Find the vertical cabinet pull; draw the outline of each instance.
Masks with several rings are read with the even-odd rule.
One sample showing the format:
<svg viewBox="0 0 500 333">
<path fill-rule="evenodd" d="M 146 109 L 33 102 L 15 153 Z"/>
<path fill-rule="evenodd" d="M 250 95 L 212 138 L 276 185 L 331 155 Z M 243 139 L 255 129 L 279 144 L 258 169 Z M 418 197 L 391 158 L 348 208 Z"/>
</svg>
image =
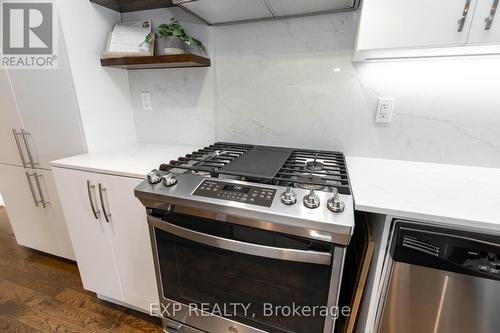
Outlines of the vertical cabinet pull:
<svg viewBox="0 0 500 333">
<path fill-rule="evenodd" d="M 34 162 L 33 155 L 31 151 L 31 150 L 28 139 L 28 135 L 31 135 L 31 133 L 26 131 L 25 129 L 21 129 L 21 133 L 23 138 L 24 144 L 25 142 L 26 150 L 28 155 L 29 161 L 28 163 L 30 164 L 32 168 L 36 168 L 38 164 L 39 163 Z"/>
<path fill-rule="evenodd" d="M 39 201 L 36 196 L 33 184 L 32 185 L 31 177 L 34 175 L 32 175 L 28 172 L 26 172 L 26 176 L 28 181 L 29 186 L 33 199 L 35 206 L 38 207 L 39 205 Z"/>
<path fill-rule="evenodd" d="M 492 4 L 492 5 L 489 16 L 485 19 L 485 24 L 486 22 L 485 29 L 486 30 L 490 30 L 495 17 L 496 12 L 499 2 L 499 0 L 494 0 Z"/>
<path fill-rule="evenodd" d="M 39 178 L 43 176 L 37 173 L 38 172 L 33 172 L 33 174 L 31 174 L 27 171 L 26 170 L 26 175 L 31 193 L 34 201 L 35 206 L 38 207 L 41 202 L 42 205 L 45 209 L 50 202 L 45 200 L 44 194 L 43 193 L 41 184 Z M 31 180 L 32 176 L 35 180 L 35 182 L 39 195 L 40 199 L 39 201 L 35 193 L 35 189 Z"/>
<path fill-rule="evenodd" d="M 15 140 L 18 150 L 21 160 L 22 164 L 24 168 L 27 168 L 27 165 L 22 148 L 21 149 L 21 144 L 18 136 L 22 135 L 22 133 L 18 133 L 17 129 L 12 129 Z"/>
<path fill-rule="evenodd" d="M 101 205 L 106 222 L 110 223 L 111 214 L 109 211 L 109 209 L 106 209 L 105 198 L 107 204 L 107 197 L 106 188 L 103 187 L 101 183 L 99 183 L 99 193 L 100 197 Z"/>
<path fill-rule="evenodd" d="M 35 172 L 34 172 L 34 176 L 35 182 L 37 186 L 39 193 L 40 197 L 40 201 L 43 207 L 44 208 L 48 207 L 47 206 L 50 202 L 46 200 L 45 199 L 42 189 L 41 184 L 39 178 L 43 176 L 39 174 Z"/>
<path fill-rule="evenodd" d="M 100 210 L 97 209 L 96 199 L 95 189 L 95 185 L 91 185 L 90 181 L 87 180 L 87 187 L 89 200 L 92 211 L 95 218 L 95 219 L 99 219 L 100 214 Z"/>
<path fill-rule="evenodd" d="M 466 0 L 465 6 L 463 11 L 462 16 L 458 21 L 459 26 L 458 28 L 458 32 L 462 32 L 465 25 L 466 20 L 469 12 L 471 1 L 472 0 Z"/>
</svg>

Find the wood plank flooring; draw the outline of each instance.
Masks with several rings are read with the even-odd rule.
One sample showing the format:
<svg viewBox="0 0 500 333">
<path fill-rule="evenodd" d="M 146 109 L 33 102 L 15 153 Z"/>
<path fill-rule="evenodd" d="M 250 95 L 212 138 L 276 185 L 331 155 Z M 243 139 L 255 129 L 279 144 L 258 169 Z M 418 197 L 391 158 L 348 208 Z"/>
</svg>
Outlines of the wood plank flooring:
<svg viewBox="0 0 500 333">
<path fill-rule="evenodd" d="M 90 332 L 94 333 L 107 332 L 130 333 L 150 332 L 161 333 L 161 321 L 142 313 L 100 300 L 94 294 L 83 289 L 78 270 L 75 263 L 50 256 L 17 245 L 4 208 L 0 208 L 0 332 L 24 332 L 28 333 L 37 332 Z"/>
</svg>

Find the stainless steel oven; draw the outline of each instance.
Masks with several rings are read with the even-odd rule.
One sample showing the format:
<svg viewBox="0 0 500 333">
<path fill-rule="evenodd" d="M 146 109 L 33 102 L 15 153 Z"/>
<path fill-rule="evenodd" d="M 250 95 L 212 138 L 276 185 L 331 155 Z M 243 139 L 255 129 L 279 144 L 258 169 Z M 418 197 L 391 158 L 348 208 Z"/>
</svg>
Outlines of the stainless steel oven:
<svg viewBox="0 0 500 333">
<path fill-rule="evenodd" d="M 134 192 L 147 210 L 161 306 L 159 310 L 167 332 L 251 333 L 256 332 L 283 333 L 332 333 L 339 313 L 338 303 L 345 255 L 354 230 L 354 203 L 351 195 L 345 160 L 343 153 L 227 143 L 216 143 L 161 166 L 148 175 L 148 180 L 137 187 Z"/>
<path fill-rule="evenodd" d="M 215 219 L 194 215 L 192 210 L 177 206 L 173 211 L 151 210 L 148 219 L 157 269 L 163 313 L 163 317 L 174 320 L 166 324 L 175 332 L 188 332 L 192 328 L 215 333 L 236 333 L 257 332 L 286 333 L 332 332 L 336 313 L 332 311 L 325 316 L 319 309 L 334 309 L 337 299 L 344 251 L 344 247 L 337 247 L 330 243 L 293 236 L 226 222 L 221 214 Z M 316 309 L 316 315 L 299 315 L 305 309 Z"/>
</svg>

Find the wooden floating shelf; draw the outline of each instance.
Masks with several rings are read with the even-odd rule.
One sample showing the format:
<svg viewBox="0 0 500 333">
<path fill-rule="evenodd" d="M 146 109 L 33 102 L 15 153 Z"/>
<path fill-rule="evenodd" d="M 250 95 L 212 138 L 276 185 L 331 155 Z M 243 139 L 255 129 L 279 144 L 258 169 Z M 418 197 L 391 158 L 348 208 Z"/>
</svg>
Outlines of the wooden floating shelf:
<svg viewBox="0 0 500 333">
<path fill-rule="evenodd" d="M 179 68 L 200 67 L 209 67 L 211 63 L 209 58 L 204 57 L 192 54 L 182 54 L 178 55 L 170 55 L 148 56 L 133 57 L 107 58 L 101 59 L 101 65 L 105 67 L 112 67 L 132 70 L 145 69 Z"/>
</svg>

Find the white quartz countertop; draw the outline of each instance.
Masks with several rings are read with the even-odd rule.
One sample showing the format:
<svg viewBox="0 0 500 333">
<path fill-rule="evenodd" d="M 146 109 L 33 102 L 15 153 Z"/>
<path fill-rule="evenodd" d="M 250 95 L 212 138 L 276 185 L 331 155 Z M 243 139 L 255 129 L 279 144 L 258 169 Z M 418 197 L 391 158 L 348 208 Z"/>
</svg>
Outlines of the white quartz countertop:
<svg viewBox="0 0 500 333">
<path fill-rule="evenodd" d="M 500 169 L 392 160 L 352 157 L 347 157 L 348 170 L 354 195 L 356 210 L 378 213 L 400 217 L 418 219 L 479 229 L 490 230 L 500 234 Z"/>
<path fill-rule="evenodd" d="M 198 150 L 200 148 L 193 146 L 171 145 L 162 145 L 154 144 L 137 143 L 119 147 L 103 152 L 88 153 L 50 162 L 52 166 L 115 175 L 136 178 L 146 178 L 147 173 L 153 169 L 157 169 L 162 163 L 167 163 L 191 152 Z"/>
<path fill-rule="evenodd" d="M 494 231 L 500 233 L 500 169 L 463 166 L 356 157 L 346 157 L 355 203 L 357 210 L 382 214 L 411 219 L 417 219 Z M 147 144 L 137 143 L 115 148 L 109 151 L 84 154 L 51 162 L 53 166 L 143 179 L 151 169 L 158 168 L 161 163 L 165 163 L 198 149 L 198 147 L 193 146 Z"/>
</svg>

